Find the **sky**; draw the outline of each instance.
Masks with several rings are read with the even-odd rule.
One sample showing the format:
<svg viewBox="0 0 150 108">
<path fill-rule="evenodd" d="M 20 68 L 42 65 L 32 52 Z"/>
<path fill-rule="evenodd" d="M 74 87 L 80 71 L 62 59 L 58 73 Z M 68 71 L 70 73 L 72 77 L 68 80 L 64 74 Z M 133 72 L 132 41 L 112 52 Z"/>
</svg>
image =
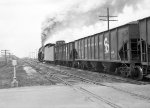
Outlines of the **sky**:
<svg viewBox="0 0 150 108">
<path fill-rule="evenodd" d="M 8 50 L 15 55 L 19 57 L 27 57 L 33 52 L 37 51 L 40 46 L 41 48 L 41 36 L 43 40 L 43 34 L 45 34 L 44 40 L 44 44 L 50 43 L 54 43 L 58 40 L 64 40 L 67 42 L 100 32 L 106 30 L 107 30 L 107 23 L 100 21 L 98 16 L 102 15 L 106 15 L 106 8 L 109 7 L 110 9 L 110 14 L 118 16 L 116 19 L 119 21 L 109 23 L 111 28 L 133 21 L 149 16 L 150 16 L 150 0 L 92 0 L 0 0 L 0 50 Z"/>
</svg>

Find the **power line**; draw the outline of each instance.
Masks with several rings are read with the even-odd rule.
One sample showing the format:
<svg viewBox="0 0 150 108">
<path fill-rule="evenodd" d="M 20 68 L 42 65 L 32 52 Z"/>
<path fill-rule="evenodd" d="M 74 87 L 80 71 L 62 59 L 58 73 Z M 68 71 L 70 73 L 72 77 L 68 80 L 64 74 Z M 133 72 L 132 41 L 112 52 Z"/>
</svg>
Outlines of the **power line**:
<svg viewBox="0 0 150 108">
<path fill-rule="evenodd" d="M 98 19 L 102 21 L 107 21 L 108 25 L 108 29 L 109 31 L 109 26 L 110 26 L 109 22 L 112 21 L 119 21 L 117 20 L 110 20 L 110 18 L 115 17 L 119 17 L 117 16 L 110 16 L 109 13 L 109 8 L 107 8 L 107 16 L 98 16 L 102 18 L 108 18 L 106 19 Z"/>
</svg>

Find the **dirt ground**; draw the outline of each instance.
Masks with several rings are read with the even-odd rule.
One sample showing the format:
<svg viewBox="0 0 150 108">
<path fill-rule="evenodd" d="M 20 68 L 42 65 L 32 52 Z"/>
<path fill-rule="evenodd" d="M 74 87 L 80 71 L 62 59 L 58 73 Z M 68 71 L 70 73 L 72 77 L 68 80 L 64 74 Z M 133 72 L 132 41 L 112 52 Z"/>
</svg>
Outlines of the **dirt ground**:
<svg viewBox="0 0 150 108">
<path fill-rule="evenodd" d="M 30 86 L 45 85 L 51 85 L 51 83 L 38 73 L 37 74 L 36 70 L 33 69 L 26 64 L 25 64 L 21 61 L 20 60 L 16 62 L 19 64 L 16 66 L 16 77 L 18 82 L 18 86 L 21 87 L 26 86 Z M 0 61 L 0 89 L 7 88 L 11 88 L 11 82 L 13 81 L 13 77 L 14 67 L 13 68 L 12 63 L 10 60 L 6 65 L 4 61 Z M 29 68 L 28 70 L 24 70 L 27 68 Z M 31 72 L 34 71 L 34 73 Z"/>
<path fill-rule="evenodd" d="M 3 62 L 0 63 L 0 107 L 7 108 L 13 107 L 14 108 L 19 108 L 23 106 L 25 106 L 22 108 L 27 108 L 25 107 L 31 108 L 36 107 L 38 108 L 45 107 L 49 108 L 50 107 L 60 108 L 60 106 L 63 106 L 63 108 L 71 108 L 69 107 L 76 108 L 74 107 L 83 108 L 81 107 L 88 108 L 97 108 L 95 107 L 103 108 L 107 108 L 111 107 L 109 106 L 105 103 L 106 102 L 100 101 L 84 93 L 80 93 L 82 92 L 75 89 L 64 85 L 48 86 L 46 85 L 55 85 L 48 80 L 44 77 L 45 76 L 40 74 L 34 69 L 27 64 L 23 62 L 20 60 L 18 60 L 18 64 L 16 67 L 16 73 L 17 79 L 19 86 L 18 88 L 8 89 L 3 89 L 6 88 L 11 88 L 11 83 L 13 80 L 13 67 L 11 61 L 8 62 L 7 65 Z M 81 84 L 81 83 L 74 85 L 74 87 L 78 86 L 83 88 L 93 93 L 97 96 L 101 97 L 110 102 L 114 103 L 120 107 L 123 108 L 149 108 L 150 106 L 150 86 L 149 84 L 145 85 L 139 85 L 122 82 L 118 82 L 118 83 L 110 79 L 105 78 L 105 76 L 102 76 L 101 79 L 107 79 L 100 82 L 106 83 L 104 84 L 108 86 L 102 86 L 86 84 Z M 51 66 L 52 68 L 51 72 L 55 72 L 60 71 L 60 67 L 55 67 Z M 95 76 L 99 73 L 93 73 L 89 74 L 89 72 L 87 77 L 93 79 L 91 78 Z M 42 71 L 46 72 L 46 68 L 39 67 L 43 70 Z M 67 69 L 63 69 L 61 66 L 61 71 L 67 71 Z M 72 70 L 72 72 L 77 72 L 74 70 Z M 82 73 L 84 77 L 86 75 Z M 115 88 L 120 88 L 118 89 L 113 89 Z M 81 70 L 80 72 L 78 71 L 80 73 L 81 75 Z M 68 73 L 70 70 L 69 68 Z M 96 78 L 99 76 L 95 77 Z M 24 87 L 27 86 L 29 87 Z M 128 92 L 123 92 L 126 91 Z"/>
</svg>

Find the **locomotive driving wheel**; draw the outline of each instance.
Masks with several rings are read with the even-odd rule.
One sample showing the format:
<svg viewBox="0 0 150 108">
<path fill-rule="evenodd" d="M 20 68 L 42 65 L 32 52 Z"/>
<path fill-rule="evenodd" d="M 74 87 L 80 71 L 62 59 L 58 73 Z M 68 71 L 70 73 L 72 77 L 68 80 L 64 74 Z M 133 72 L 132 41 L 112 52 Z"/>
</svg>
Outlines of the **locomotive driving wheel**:
<svg viewBox="0 0 150 108">
<path fill-rule="evenodd" d="M 136 80 L 142 80 L 143 78 L 143 69 L 139 66 L 135 66 L 131 73 L 132 78 Z"/>
</svg>

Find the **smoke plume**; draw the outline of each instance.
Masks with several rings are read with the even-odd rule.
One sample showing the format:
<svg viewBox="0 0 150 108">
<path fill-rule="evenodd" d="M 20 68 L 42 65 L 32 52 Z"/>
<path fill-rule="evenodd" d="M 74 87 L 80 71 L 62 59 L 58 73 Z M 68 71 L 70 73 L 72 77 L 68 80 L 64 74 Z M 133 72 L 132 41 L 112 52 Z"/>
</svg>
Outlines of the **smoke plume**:
<svg viewBox="0 0 150 108">
<path fill-rule="evenodd" d="M 72 2 L 69 6 L 67 5 L 65 9 L 61 10 L 63 11 L 58 13 L 57 14 L 48 16 L 44 22 L 43 21 L 42 30 L 42 41 L 44 42 L 51 37 L 55 36 L 55 38 L 58 34 L 60 35 L 64 33 L 64 31 L 70 31 L 70 35 L 73 30 L 80 32 L 80 30 L 85 30 L 85 29 L 89 30 L 90 27 L 96 25 L 99 21 L 100 18 L 98 17 L 101 15 L 106 15 L 106 8 L 109 7 L 111 15 L 117 15 L 120 13 L 122 13 L 123 9 L 127 6 L 132 6 L 130 7 L 137 8 L 138 3 L 142 0 L 70 0 L 70 2 Z"/>
</svg>

